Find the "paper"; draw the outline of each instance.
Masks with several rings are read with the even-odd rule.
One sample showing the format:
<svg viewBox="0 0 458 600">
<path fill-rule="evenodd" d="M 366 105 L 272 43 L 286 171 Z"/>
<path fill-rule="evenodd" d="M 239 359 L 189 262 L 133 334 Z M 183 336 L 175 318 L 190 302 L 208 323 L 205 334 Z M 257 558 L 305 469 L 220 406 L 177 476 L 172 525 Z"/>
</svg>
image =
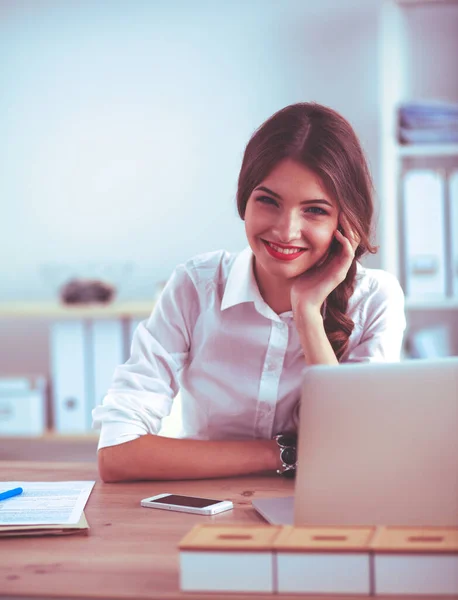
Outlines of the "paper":
<svg viewBox="0 0 458 600">
<path fill-rule="evenodd" d="M 31 482 L 11 481 L 9 482 L 0 482 L 0 492 L 17 487 L 22 487 L 24 492 L 20 495 L 0 501 L 0 526 L 11 525 L 71 525 L 79 522 L 86 503 L 96 481 L 41 482 Z"/>
<path fill-rule="evenodd" d="M 0 538 L 5 537 L 30 536 L 59 535 L 83 534 L 87 535 L 89 531 L 89 525 L 83 512 L 79 521 L 76 525 L 63 525 L 59 524 L 53 525 L 16 525 L 0 526 Z"/>
</svg>

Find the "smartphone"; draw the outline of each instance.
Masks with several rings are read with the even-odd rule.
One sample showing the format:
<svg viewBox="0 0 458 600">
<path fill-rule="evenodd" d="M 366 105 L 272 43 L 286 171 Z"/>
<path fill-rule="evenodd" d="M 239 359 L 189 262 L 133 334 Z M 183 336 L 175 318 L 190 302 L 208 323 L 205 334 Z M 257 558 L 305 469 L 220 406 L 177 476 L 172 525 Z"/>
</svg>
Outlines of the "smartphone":
<svg viewBox="0 0 458 600">
<path fill-rule="evenodd" d="M 189 513 L 204 515 L 213 515 L 233 508 L 233 502 L 226 500 L 221 501 L 213 499 L 180 495 L 164 493 L 141 500 L 141 506 L 145 507 L 154 508 L 165 510 L 172 510 Z"/>
</svg>

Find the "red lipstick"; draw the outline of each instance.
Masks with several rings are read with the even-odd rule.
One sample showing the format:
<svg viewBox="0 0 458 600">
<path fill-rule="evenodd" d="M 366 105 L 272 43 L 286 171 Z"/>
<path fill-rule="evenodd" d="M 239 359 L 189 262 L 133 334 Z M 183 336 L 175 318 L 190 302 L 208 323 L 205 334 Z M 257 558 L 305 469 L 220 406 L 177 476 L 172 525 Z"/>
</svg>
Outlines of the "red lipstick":
<svg viewBox="0 0 458 600">
<path fill-rule="evenodd" d="M 270 256 L 279 260 L 290 262 L 300 256 L 306 249 L 292 246 L 286 246 L 283 244 L 275 244 L 277 247 L 296 251 L 288 253 L 279 252 L 272 247 L 266 240 L 262 240 L 266 249 Z"/>
</svg>

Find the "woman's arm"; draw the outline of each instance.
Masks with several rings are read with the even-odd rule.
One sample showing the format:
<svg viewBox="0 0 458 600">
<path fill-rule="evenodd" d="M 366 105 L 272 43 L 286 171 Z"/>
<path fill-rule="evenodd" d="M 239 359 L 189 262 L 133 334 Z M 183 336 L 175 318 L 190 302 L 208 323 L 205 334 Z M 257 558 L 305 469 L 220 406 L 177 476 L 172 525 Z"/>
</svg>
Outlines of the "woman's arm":
<svg viewBox="0 0 458 600">
<path fill-rule="evenodd" d="M 220 441 L 213 441 L 169 438 L 148 434 L 128 442 L 99 449 L 98 464 L 100 476 L 104 482 L 114 482 L 138 480 L 169 480 L 215 478 L 242 475 L 265 471 L 272 471 L 282 466 L 276 440 Z"/>
<path fill-rule="evenodd" d="M 307 365 L 316 365 L 320 364 L 337 365 L 338 361 L 331 345 L 325 331 L 323 318 L 320 311 L 303 309 L 301 311 L 297 311 L 295 317 L 295 321 L 304 355 L 304 358 Z"/>
</svg>

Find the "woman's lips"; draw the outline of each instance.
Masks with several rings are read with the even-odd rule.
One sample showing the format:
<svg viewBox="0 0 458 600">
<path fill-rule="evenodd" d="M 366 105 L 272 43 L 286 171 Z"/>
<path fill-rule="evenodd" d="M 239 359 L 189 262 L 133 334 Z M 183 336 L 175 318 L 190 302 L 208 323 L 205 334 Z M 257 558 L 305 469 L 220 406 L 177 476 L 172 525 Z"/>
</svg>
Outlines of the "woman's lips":
<svg viewBox="0 0 458 600">
<path fill-rule="evenodd" d="M 286 261 L 291 261 L 299 257 L 307 249 L 305 248 L 301 249 L 293 247 L 287 247 L 284 249 L 288 249 L 288 253 L 279 251 L 272 247 L 272 243 L 262 240 L 266 249 L 270 256 L 279 260 Z M 282 248 L 279 244 L 277 248 Z"/>
</svg>

